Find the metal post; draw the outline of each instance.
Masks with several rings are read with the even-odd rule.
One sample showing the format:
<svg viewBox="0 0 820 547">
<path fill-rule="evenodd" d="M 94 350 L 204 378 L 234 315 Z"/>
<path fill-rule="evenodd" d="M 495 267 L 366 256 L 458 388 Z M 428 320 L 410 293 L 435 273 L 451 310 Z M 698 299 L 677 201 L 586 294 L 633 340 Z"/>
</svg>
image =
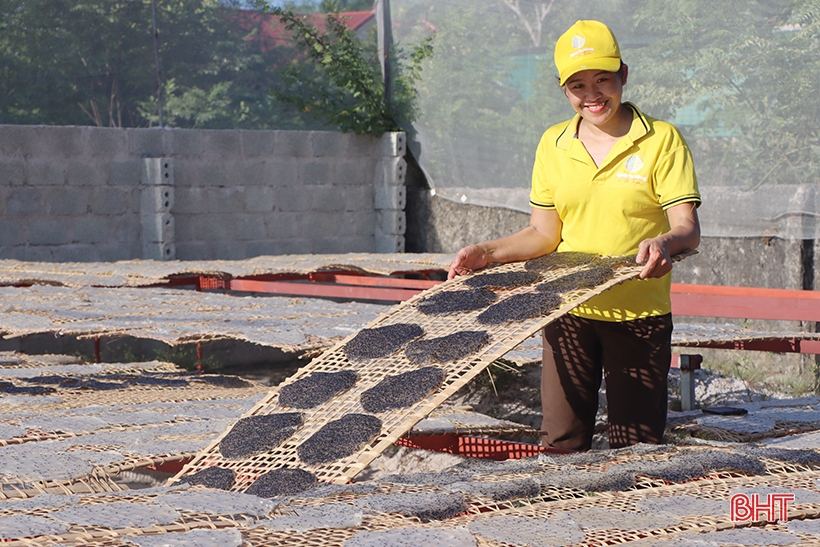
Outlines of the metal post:
<svg viewBox="0 0 820 547">
<path fill-rule="evenodd" d="M 389 0 L 375 0 L 374 7 L 376 13 L 377 29 L 378 52 L 384 81 L 384 101 L 385 107 L 389 108 L 392 102 L 393 77 L 390 59 L 390 53 L 392 45 L 392 24 L 390 16 L 390 7 Z"/>
<path fill-rule="evenodd" d="M 696 400 L 695 395 L 695 382 L 694 371 L 700 368 L 703 359 L 701 355 L 691 355 L 681 354 L 679 358 L 681 405 L 682 410 L 686 411 L 695 409 Z"/>
<path fill-rule="evenodd" d="M 158 107 L 158 124 L 160 128 L 163 127 L 163 116 L 162 93 L 162 84 L 161 69 L 158 50 L 158 33 L 156 7 L 156 0 L 151 0 L 152 10 L 153 36 L 156 72 L 156 84 Z"/>
</svg>

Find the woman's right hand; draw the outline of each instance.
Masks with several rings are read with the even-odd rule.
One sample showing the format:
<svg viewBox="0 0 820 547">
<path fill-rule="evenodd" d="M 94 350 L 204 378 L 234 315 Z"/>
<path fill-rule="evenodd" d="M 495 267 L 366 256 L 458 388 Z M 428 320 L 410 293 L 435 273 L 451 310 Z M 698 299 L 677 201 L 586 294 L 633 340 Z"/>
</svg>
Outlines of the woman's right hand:
<svg viewBox="0 0 820 547">
<path fill-rule="evenodd" d="M 478 245 L 474 244 L 465 247 L 460 250 L 451 264 L 448 275 L 448 280 L 456 277 L 460 275 L 465 275 L 484 268 L 487 266 L 488 262 L 484 249 Z"/>
</svg>

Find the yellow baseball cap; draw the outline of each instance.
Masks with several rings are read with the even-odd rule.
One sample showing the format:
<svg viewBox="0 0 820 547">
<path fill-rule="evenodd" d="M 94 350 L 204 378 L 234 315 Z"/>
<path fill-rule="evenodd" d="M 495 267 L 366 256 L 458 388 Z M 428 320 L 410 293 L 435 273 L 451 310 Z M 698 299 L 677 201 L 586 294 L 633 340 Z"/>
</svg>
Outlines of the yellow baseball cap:
<svg viewBox="0 0 820 547">
<path fill-rule="evenodd" d="M 621 65 L 621 56 L 618 43 L 612 31 L 603 23 L 593 20 L 579 20 L 566 31 L 557 41 L 554 54 L 554 61 L 559 73 L 559 82 L 562 86 L 570 76 L 583 70 L 597 69 L 612 72 L 618 71 Z"/>
</svg>

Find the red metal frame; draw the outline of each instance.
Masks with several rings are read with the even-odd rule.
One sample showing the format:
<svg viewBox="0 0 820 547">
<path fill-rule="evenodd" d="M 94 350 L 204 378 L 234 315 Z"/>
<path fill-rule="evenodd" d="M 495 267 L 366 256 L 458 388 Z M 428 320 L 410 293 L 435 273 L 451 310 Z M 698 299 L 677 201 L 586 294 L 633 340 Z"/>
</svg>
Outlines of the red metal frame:
<svg viewBox="0 0 820 547">
<path fill-rule="evenodd" d="M 438 435 L 416 435 L 401 437 L 396 441 L 395 446 L 408 447 L 471 457 L 489 459 L 500 461 L 536 456 L 542 453 L 548 453 L 565 454 L 570 452 L 549 447 L 503 440 L 453 434 Z"/>
<path fill-rule="evenodd" d="M 697 354 L 677 354 L 673 353 L 671 359 L 670 367 L 674 369 L 689 370 L 695 370 L 700 369 L 703 359 L 701 355 Z M 685 366 L 681 367 L 681 360 L 682 356 L 686 358 L 683 363 Z"/>
<path fill-rule="evenodd" d="M 688 316 L 800 321 L 820 322 L 820 292 L 812 291 L 685 284 L 672 284 L 672 311 L 674 315 Z"/>
<path fill-rule="evenodd" d="M 724 286 L 681 284 L 672 284 L 671 296 L 673 316 L 719 317 L 741 319 L 754 319 L 820 322 L 820 292 L 813 291 Z M 697 346 L 706 348 L 820 354 L 820 341 L 788 338 L 765 340 L 721 342 L 715 342 Z"/>
<path fill-rule="evenodd" d="M 377 276 L 338 271 L 313 272 L 309 274 L 275 274 L 227 279 L 207 276 L 191 277 L 180 277 L 169 280 L 170 286 L 195 285 L 197 290 L 225 290 L 299 296 L 334 298 L 357 300 L 403 301 L 442 282 L 429 279 L 431 273 L 441 273 L 441 270 L 410 271 L 408 274 L 421 276 L 425 279 L 412 279 L 403 277 Z"/>
</svg>

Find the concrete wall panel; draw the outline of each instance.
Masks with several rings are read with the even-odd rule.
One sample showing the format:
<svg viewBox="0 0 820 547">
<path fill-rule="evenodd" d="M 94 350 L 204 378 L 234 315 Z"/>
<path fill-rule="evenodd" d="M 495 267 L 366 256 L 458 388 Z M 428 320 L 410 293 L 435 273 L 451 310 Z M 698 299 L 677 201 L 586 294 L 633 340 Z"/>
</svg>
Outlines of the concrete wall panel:
<svg viewBox="0 0 820 547">
<path fill-rule="evenodd" d="M 0 162 L 0 186 L 21 186 L 25 184 L 25 162 L 21 160 L 13 160 L 4 161 Z"/>
<path fill-rule="evenodd" d="M 0 242 L 0 257 L 30 260 L 118 260 L 139 258 L 170 259 L 236 259 L 267 254 L 326 252 L 373 252 L 379 249 L 403 248 L 404 209 L 403 171 L 404 134 L 377 138 L 319 131 L 210 131 L 80 127 L 0 126 L 0 211 L 5 229 Z M 377 181 L 380 185 L 378 216 L 374 204 Z M 377 216 L 384 225 L 377 230 Z"/>
<path fill-rule="evenodd" d="M 125 132 L 120 129 L 112 128 L 85 128 L 87 133 L 88 140 L 87 147 L 90 156 L 97 158 L 103 161 L 109 161 L 120 156 L 127 157 L 127 136 Z"/>
<path fill-rule="evenodd" d="M 88 214 L 89 204 L 89 189 L 85 188 L 62 187 L 49 190 L 49 198 L 47 202 L 48 212 L 49 215 L 73 215 L 75 216 Z"/>
<path fill-rule="evenodd" d="M 109 169 L 106 163 L 101 164 L 88 162 L 78 162 L 72 161 L 67 164 L 65 171 L 65 179 L 67 184 L 71 186 L 101 186 L 106 185 L 109 177 Z M 35 175 L 32 175 L 33 180 Z"/>
<path fill-rule="evenodd" d="M 242 145 L 242 150 L 243 156 L 247 158 L 262 157 L 267 157 L 273 155 L 274 151 L 274 140 L 272 132 L 266 131 L 254 131 L 244 130 L 239 132 Z"/>
<path fill-rule="evenodd" d="M 46 212 L 41 202 L 47 189 L 40 187 L 28 187 L 13 188 L 7 193 L 5 201 L 5 214 L 11 216 L 27 217 L 18 219 L 21 222 L 25 222 L 28 217 L 34 218 Z"/>
</svg>

